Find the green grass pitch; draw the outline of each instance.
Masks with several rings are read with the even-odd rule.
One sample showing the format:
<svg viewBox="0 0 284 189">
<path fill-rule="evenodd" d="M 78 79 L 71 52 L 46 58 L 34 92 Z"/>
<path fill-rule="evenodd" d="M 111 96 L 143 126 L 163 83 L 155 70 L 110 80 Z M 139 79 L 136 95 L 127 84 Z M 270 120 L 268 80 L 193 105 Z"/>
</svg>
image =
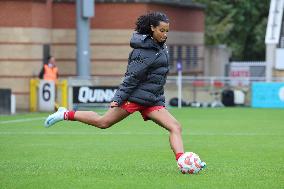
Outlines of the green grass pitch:
<svg viewBox="0 0 284 189">
<path fill-rule="evenodd" d="M 179 188 L 211 188 L 222 189 L 245 188 L 258 189 L 265 188 L 269 189 L 273 188 L 277 189 L 284 188 L 284 110 L 278 109 L 226 108 L 214 109 L 199 109 L 186 108 L 182 109 L 170 109 L 171 113 L 180 121 L 183 127 L 183 135 L 185 150 L 195 152 L 206 162 L 208 167 L 197 175 L 183 175 L 178 171 L 175 159 L 168 142 L 168 132 L 150 121 L 144 122 L 138 112 L 109 129 L 102 130 L 76 122 L 62 122 L 48 129 L 43 127 L 44 118 L 48 115 L 44 113 L 18 115 L 14 116 L 0 116 L 0 188 L 22 189 L 27 188 L 72 188 L 76 189 L 97 188 L 117 188 L 126 189 L 167 188 L 172 189 Z"/>
</svg>

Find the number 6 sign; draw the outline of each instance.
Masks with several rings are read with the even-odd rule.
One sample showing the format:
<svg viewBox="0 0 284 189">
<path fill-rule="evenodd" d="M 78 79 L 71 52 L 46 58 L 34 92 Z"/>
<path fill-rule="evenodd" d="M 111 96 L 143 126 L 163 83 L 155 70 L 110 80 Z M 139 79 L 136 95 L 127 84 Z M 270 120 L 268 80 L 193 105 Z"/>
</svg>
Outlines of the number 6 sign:
<svg viewBox="0 0 284 189">
<path fill-rule="evenodd" d="M 40 80 L 38 93 L 39 105 L 39 110 L 42 111 L 52 111 L 54 110 L 55 98 L 55 85 L 53 81 L 50 81 Z"/>
</svg>

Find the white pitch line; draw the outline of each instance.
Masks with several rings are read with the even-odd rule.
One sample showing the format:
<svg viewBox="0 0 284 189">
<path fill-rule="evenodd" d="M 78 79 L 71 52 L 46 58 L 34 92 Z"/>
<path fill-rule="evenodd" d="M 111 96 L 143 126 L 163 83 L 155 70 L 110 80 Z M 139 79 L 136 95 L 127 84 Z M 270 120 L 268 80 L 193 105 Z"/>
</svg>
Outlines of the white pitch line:
<svg viewBox="0 0 284 189">
<path fill-rule="evenodd" d="M 38 120 L 43 120 L 47 117 L 38 117 L 36 118 L 30 118 L 18 119 L 14 120 L 0 121 L 0 124 L 4 124 L 15 123 L 24 122 L 28 122 Z"/>
<path fill-rule="evenodd" d="M 38 117 L 36 118 L 28 118 L 20 119 L 10 120 L 4 121 L 0 121 L 0 125 L 3 124 L 17 123 L 22 122 L 28 122 L 38 120 L 43 120 L 47 118 L 48 117 Z M 101 112 L 99 111 L 95 113 L 101 114 L 103 114 L 106 112 Z"/>
</svg>

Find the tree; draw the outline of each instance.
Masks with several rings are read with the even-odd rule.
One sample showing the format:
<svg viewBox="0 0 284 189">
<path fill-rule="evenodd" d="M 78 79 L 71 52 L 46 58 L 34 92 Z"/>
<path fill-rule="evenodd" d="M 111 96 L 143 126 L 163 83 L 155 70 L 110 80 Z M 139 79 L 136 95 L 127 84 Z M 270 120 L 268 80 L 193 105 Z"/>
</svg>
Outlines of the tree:
<svg viewBox="0 0 284 189">
<path fill-rule="evenodd" d="M 265 35 L 268 16 L 269 10 L 270 1 L 268 0 L 257 1 L 251 0 L 193 0 L 196 2 L 206 5 L 206 23 L 205 40 L 207 45 L 225 44 L 232 49 L 232 59 L 240 61 L 249 60 L 265 60 Z"/>
</svg>

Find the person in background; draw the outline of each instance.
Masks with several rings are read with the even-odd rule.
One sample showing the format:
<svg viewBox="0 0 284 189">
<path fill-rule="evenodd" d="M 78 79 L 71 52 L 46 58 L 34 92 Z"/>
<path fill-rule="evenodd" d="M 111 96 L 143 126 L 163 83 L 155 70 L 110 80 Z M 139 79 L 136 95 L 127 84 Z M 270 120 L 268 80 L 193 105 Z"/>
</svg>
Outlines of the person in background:
<svg viewBox="0 0 284 189">
<path fill-rule="evenodd" d="M 40 73 L 39 74 L 39 78 L 42 79 L 49 81 L 54 81 L 56 85 L 58 77 L 58 69 L 56 65 L 56 61 L 54 57 L 53 56 L 49 56 L 48 59 L 48 63 L 44 65 Z"/>
<path fill-rule="evenodd" d="M 54 81 L 55 85 L 55 98 L 57 98 L 57 87 L 56 85 L 58 81 L 58 67 L 56 65 L 56 61 L 54 57 L 53 56 L 49 56 L 48 59 L 48 63 L 43 65 L 43 66 L 39 74 L 39 78 L 48 81 Z M 54 108 L 57 112 L 57 110 L 59 107 L 58 103 L 56 102 L 55 101 L 55 106 Z"/>
</svg>

